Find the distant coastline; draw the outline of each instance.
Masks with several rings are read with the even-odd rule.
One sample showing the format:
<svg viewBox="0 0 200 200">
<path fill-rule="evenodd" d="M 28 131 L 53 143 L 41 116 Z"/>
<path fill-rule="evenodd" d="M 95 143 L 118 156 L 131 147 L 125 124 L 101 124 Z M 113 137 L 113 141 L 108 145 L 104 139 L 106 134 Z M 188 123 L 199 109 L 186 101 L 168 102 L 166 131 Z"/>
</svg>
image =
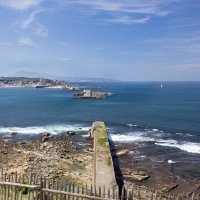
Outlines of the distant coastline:
<svg viewBox="0 0 200 200">
<path fill-rule="evenodd" d="M 84 83 L 91 82 L 120 82 L 122 81 L 108 78 L 97 77 L 95 78 L 89 77 L 72 77 L 63 75 L 61 76 L 45 73 L 34 72 L 26 71 L 19 71 L 15 73 L 9 76 L 12 77 L 26 77 L 30 78 L 39 77 L 47 79 L 56 80 L 67 80 L 69 82 L 80 82 Z"/>
<path fill-rule="evenodd" d="M 75 90 L 79 90 L 79 87 L 68 83 L 66 81 L 56 80 L 47 79 L 41 78 L 36 78 L 18 77 L 0 77 L 0 88 L 41 88 L 58 89 Z"/>
</svg>

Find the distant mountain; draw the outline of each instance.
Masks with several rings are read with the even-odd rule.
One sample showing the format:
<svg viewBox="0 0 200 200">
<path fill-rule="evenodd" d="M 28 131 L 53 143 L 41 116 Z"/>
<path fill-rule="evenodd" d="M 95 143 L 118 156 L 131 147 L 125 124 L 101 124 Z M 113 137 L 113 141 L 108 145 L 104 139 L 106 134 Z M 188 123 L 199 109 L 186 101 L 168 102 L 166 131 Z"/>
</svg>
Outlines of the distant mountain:
<svg viewBox="0 0 200 200">
<path fill-rule="evenodd" d="M 33 72 L 23 71 L 19 71 L 9 76 L 14 77 L 20 77 L 35 78 L 44 78 L 51 79 L 62 80 L 66 80 L 66 77 L 59 76 L 43 73 Z"/>
<path fill-rule="evenodd" d="M 9 76 L 14 77 L 19 77 L 36 78 L 45 78 L 49 79 L 64 80 L 70 82 L 118 82 L 119 80 L 110 79 L 102 78 L 97 78 L 81 77 L 70 77 L 60 76 L 44 73 L 33 72 L 23 71 L 19 71 Z"/>
</svg>

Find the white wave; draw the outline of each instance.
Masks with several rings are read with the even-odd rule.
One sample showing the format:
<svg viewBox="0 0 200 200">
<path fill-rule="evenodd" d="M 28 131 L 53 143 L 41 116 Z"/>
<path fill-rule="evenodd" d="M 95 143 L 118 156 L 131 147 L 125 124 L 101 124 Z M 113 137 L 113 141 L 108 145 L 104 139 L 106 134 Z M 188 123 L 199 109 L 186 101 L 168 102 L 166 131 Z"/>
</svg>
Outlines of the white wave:
<svg viewBox="0 0 200 200">
<path fill-rule="evenodd" d="M 81 136 L 85 138 L 87 138 L 91 136 L 88 134 L 84 135 Z"/>
<path fill-rule="evenodd" d="M 48 132 L 52 134 L 56 134 L 68 131 L 78 131 L 76 132 L 83 131 L 89 131 L 90 127 L 84 127 L 80 125 L 76 124 L 74 125 L 62 124 L 58 124 L 56 125 L 52 125 L 40 126 L 22 127 L 0 127 L 0 134 L 10 134 L 14 132 L 16 133 L 23 134 L 39 134 L 44 132 Z"/>
<path fill-rule="evenodd" d="M 81 142 L 77 143 L 78 145 L 83 146 L 87 146 L 91 144 L 87 143 L 79 143 Z"/>
<path fill-rule="evenodd" d="M 187 152 L 191 153 L 195 153 L 200 154 L 200 143 L 187 142 L 185 141 L 179 142 L 175 140 L 171 139 L 166 139 L 166 140 L 158 138 L 159 137 L 154 137 L 154 135 L 150 135 L 144 132 L 131 132 L 133 133 L 121 134 L 110 134 L 109 136 L 112 141 L 117 142 L 125 143 L 134 142 L 143 142 L 154 141 L 156 145 L 172 147 L 174 147 Z"/>
<path fill-rule="evenodd" d="M 154 144 L 162 146 L 174 147 L 187 152 L 191 153 L 195 153 L 200 154 L 200 143 L 185 142 L 181 142 L 179 143 L 175 140 L 160 140 Z"/>
<path fill-rule="evenodd" d="M 138 156 L 134 157 L 134 159 L 141 160 L 143 160 L 147 158 L 147 156 L 145 155 L 140 155 L 142 156 Z"/>
<path fill-rule="evenodd" d="M 176 135 L 184 135 L 181 133 L 176 133 Z"/>
<path fill-rule="evenodd" d="M 151 129 L 155 132 L 158 132 L 160 130 L 158 129 Z"/>
<path fill-rule="evenodd" d="M 172 160 L 168 160 L 169 165 L 170 164 L 172 164 L 176 163 L 176 162 Z"/>
<path fill-rule="evenodd" d="M 135 124 L 126 124 L 127 126 L 132 127 L 137 127 L 139 125 Z"/>
<path fill-rule="evenodd" d="M 141 142 L 150 141 L 154 141 L 154 139 L 149 137 L 144 136 L 142 132 L 136 132 L 132 133 L 129 133 L 125 135 L 126 134 L 121 135 L 123 134 L 110 134 L 110 136 L 109 136 L 112 141 L 117 142 Z"/>
<path fill-rule="evenodd" d="M 186 134 L 187 136 L 192 137 L 194 135 L 189 134 Z"/>
</svg>

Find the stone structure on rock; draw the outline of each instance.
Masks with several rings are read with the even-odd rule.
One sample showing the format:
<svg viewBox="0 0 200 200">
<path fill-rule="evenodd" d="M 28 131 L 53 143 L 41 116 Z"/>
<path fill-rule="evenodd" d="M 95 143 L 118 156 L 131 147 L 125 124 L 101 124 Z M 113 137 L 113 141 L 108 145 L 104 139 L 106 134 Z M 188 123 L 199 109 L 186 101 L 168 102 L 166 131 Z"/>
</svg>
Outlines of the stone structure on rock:
<svg viewBox="0 0 200 200">
<path fill-rule="evenodd" d="M 82 90 L 84 91 L 75 94 L 73 95 L 81 99 L 102 99 L 106 97 L 107 95 L 108 97 L 108 93 L 106 92 L 95 91 L 89 90 Z"/>
</svg>

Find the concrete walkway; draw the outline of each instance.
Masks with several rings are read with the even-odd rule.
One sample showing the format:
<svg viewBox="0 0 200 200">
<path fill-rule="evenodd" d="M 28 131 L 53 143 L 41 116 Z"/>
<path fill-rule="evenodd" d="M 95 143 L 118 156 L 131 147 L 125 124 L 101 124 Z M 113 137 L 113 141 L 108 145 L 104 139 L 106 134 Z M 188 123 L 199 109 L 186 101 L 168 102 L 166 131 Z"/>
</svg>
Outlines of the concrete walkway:
<svg viewBox="0 0 200 200">
<path fill-rule="evenodd" d="M 106 192 L 110 187 L 111 189 L 115 186 L 117 186 L 114 169 L 113 164 L 112 155 L 111 157 L 110 147 L 108 139 L 108 135 L 104 122 L 94 122 L 91 129 L 91 136 L 94 140 L 93 146 L 94 148 L 94 168 L 93 183 L 96 188 L 97 188 L 105 186 Z"/>
</svg>

